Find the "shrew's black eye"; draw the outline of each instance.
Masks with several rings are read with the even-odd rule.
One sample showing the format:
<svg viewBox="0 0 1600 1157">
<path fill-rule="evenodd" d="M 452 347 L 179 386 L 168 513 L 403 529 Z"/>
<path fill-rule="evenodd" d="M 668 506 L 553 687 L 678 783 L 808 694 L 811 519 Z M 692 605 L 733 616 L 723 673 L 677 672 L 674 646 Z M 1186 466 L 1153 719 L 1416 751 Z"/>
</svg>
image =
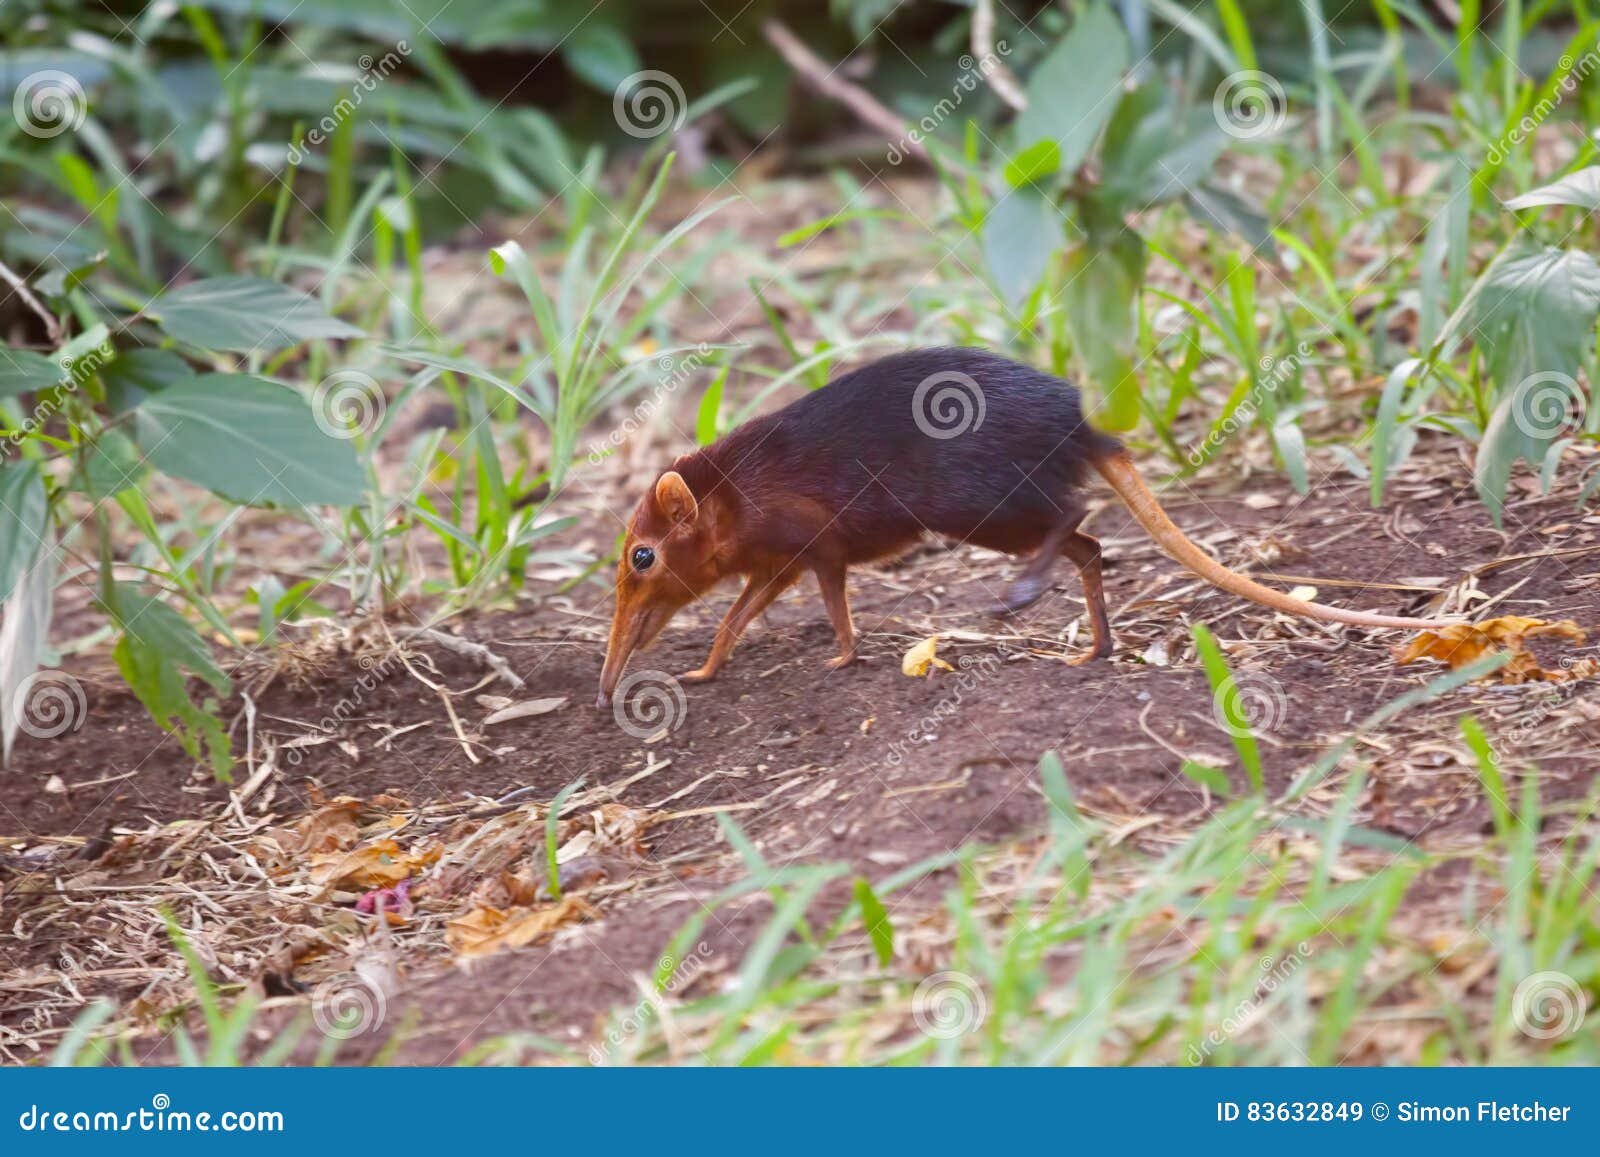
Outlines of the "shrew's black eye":
<svg viewBox="0 0 1600 1157">
<path fill-rule="evenodd" d="M 646 546 L 635 547 L 631 555 L 632 566 L 637 571 L 645 571 L 653 565 L 656 559 L 655 551 L 651 548 Z"/>
</svg>

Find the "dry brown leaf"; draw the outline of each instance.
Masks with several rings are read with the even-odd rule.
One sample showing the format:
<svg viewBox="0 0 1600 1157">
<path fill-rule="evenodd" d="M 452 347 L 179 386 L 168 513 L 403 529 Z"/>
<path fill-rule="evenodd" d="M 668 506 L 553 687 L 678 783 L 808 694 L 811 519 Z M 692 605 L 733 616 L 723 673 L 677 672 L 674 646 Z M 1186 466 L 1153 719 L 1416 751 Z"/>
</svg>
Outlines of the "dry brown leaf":
<svg viewBox="0 0 1600 1157">
<path fill-rule="evenodd" d="M 378 839 L 344 852 L 312 856 L 310 878 L 313 883 L 329 888 L 347 887 L 372 888 L 389 887 L 409 877 L 440 858 L 443 849 L 437 845 L 417 853 L 405 852 L 393 839 Z"/>
<path fill-rule="evenodd" d="M 524 864 L 516 870 L 502 870 L 498 879 L 498 883 L 510 900 L 511 906 L 524 907 L 537 903 L 543 887 L 543 877 L 528 864 Z"/>
<path fill-rule="evenodd" d="M 597 841 L 605 847 L 615 849 L 639 857 L 646 855 L 648 850 L 643 835 L 656 820 L 658 814 L 647 809 L 631 808 L 616 802 L 607 802 L 591 813 L 596 822 L 595 833 Z"/>
<path fill-rule="evenodd" d="M 1403 665 L 1425 658 L 1447 663 L 1452 669 L 1459 669 L 1487 655 L 1509 652 L 1511 659 L 1495 672 L 1502 682 L 1512 684 L 1534 681 L 1558 682 L 1592 676 L 1600 667 L 1594 659 L 1563 659 L 1558 669 L 1543 669 L 1533 653 L 1526 648 L 1526 640 L 1541 637 L 1555 637 L 1580 645 L 1585 642 L 1586 633 L 1571 619 L 1552 622 L 1519 616 L 1506 616 L 1472 624 L 1452 624 L 1438 631 L 1423 631 L 1396 652 L 1396 663 Z"/>
<path fill-rule="evenodd" d="M 447 940 L 460 959 L 475 959 L 490 955 L 503 949 L 521 947 L 547 936 L 560 927 L 595 915 L 595 910 L 580 898 L 569 896 L 559 902 L 541 907 L 505 910 L 482 906 L 447 924 Z"/>
<path fill-rule="evenodd" d="M 357 817 L 360 801 L 350 796 L 340 796 L 297 822 L 295 829 L 298 845 L 289 849 L 291 853 L 306 854 L 327 854 L 341 851 L 354 845 L 359 837 Z"/>
</svg>

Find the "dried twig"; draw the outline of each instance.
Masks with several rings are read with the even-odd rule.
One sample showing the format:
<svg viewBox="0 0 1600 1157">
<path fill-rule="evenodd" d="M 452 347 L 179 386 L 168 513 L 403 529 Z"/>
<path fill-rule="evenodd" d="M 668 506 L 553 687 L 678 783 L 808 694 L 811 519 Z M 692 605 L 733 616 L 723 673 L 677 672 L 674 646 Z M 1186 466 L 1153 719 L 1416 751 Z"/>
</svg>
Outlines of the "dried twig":
<svg viewBox="0 0 1600 1157">
<path fill-rule="evenodd" d="M 998 96 L 1015 110 L 1022 111 L 1027 107 L 1027 99 L 1018 81 L 995 52 L 994 35 L 994 13 L 992 0 L 977 0 L 972 16 L 970 45 L 975 65 L 986 78 Z"/>
<path fill-rule="evenodd" d="M 896 141 L 903 152 L 924 162 L 928 160 L 927 150 L 911 133 L 910 126 L 870 94 L 840 77 L 836 66 L 831 68 L 783 23 L 774 19 L 763 23 L 763 34 L 796 73 L 821 94 L 843 105 L 866 125 Z"/>
<path fill-rule="evenodd" d="M 21 299 L 41 320 L 45 327 L 48 339 L 53 345 L 60 344 L 64 335 L 61 325 L 54 316 L 35 296 L 22 278 L 0 261 L 0 278 L 7 282 Z"/>
<path fill-rule="evenodd" d="M 458 716 L 453 707 L 449 690 L 440 687 L 438 691 L 453 729 L 462 749 L 471 763 L 476 764 L 481 762 L 472 749 L 471 743 L 464 731 Z"/>
<path fill-rule="evenodd" d="M 419 627 L 402 633 L 401 638 L 424 638 L 446 650 L 472 659 L 489 668 L 499 677 L 519 690 L 525 686 L 525 681 L 513 671 L 508 661 L 486 646 L 433 628 Z"/>
</svg>

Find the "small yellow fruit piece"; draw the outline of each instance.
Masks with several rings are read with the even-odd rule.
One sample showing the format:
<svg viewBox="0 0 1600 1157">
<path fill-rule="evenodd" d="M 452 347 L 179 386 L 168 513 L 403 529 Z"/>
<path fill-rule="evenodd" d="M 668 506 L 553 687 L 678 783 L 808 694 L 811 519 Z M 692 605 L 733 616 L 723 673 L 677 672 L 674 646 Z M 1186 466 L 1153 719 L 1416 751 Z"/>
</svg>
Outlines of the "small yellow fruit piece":
<svg viewBox="0 0 1600 1157">
<path fill-rule="evenodd" d="M 934 666 L 947 670 L 953 670 L 952 665 L 936 657 L 937 636 L 931 636 L 916 644 L 905 653 L 902 662 L 902 673 L 911 677 L 919 677 L 927 675 Z"/>
</svg>

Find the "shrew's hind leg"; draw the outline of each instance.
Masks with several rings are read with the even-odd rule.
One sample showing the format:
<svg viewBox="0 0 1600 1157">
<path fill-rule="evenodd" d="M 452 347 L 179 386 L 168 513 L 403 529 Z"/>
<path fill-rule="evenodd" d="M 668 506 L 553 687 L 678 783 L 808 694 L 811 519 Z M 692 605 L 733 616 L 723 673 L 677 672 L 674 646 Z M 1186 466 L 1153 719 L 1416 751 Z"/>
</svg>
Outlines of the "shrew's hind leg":
<svg viewBox="0 0 1600 1157">
<path fill-rule="evenodd" d="M 1006 589 L 994 612 L 998 614 L 1014 614 L 1033 604 L 1049 589 L 1051 573 L 1057 561 L 1077 535 L 1077 528 L 1084 516 L 1083 510 L 1073 509 L 1051 527 L 1037 551 Z"/>
<path fill-rule="evenodd" d="M 1050 575 L 1057 558 L 1063 554 L 1075 564 L 1079 572 L 1092 634 L 1091 650 L 1072 662 L 1081 663 L 1109 656 L 1114 648 L 1105 602 L 1102 579 L 1101 547 L 1097 539 L 1077 529 L 1084 515 L 1082 511 L 1073 511 L 1048 533 L 1039 550 L 1008 587 L 996 611 L 1003 614 L 1015 613 L 1034 603 L 1049 589 Z"/>
<path fill-rule="evenodd" d="M 1062 552 L 1078 567 L 1092 632 L 1091 650 L 1071 662 L 1075 665 L 1107 657 L 1114 650 L 1114 642 L 1108 620 L 1102 582 L 1101 548 L 1098 539 L 1075 530 L 1062 547 Z"/>
</svg>

